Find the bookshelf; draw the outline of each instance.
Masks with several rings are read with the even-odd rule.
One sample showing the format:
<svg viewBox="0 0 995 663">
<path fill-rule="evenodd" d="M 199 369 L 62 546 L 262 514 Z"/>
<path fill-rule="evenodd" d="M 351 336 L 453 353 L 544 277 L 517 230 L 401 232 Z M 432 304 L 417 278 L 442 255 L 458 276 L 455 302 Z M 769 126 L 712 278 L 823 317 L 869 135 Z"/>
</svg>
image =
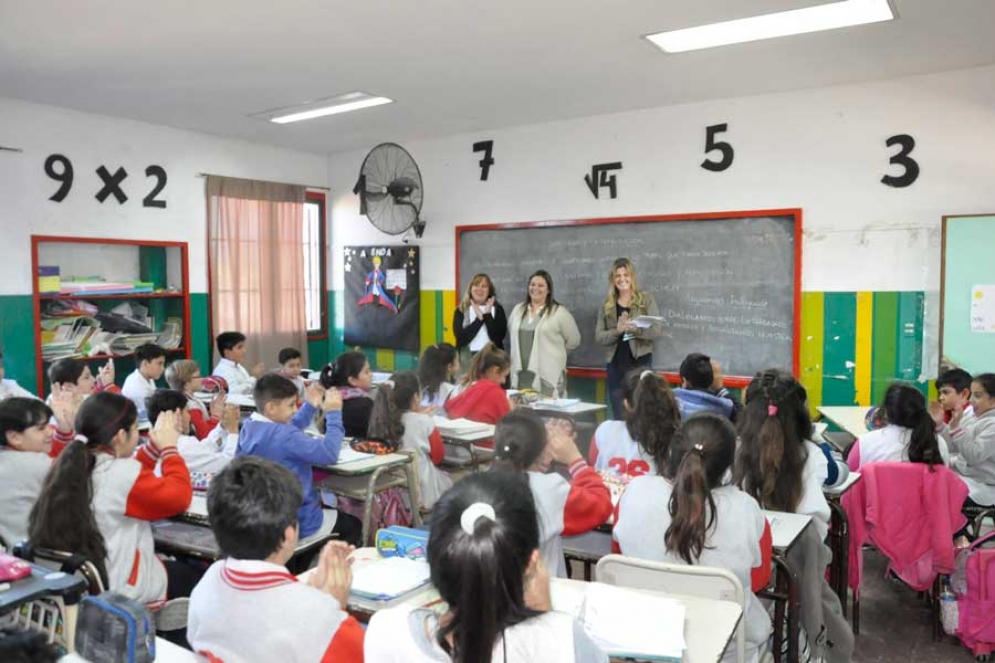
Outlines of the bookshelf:
<svg viewBox="0 0 995 663">
<path fill-rule="evenodd" d="M 181 336 L 178 347 L 166 349 L 168 365 L 172 360 L 191 357 L 190 285 L 187 243 L 150 240 L 134 240 L 32 235 L 31 240 L 35 355 L 38 395 L 48 394 L 47 370 L 50 363 L 45 350 L 52 350 L 53 330 L 43 328 L 57 325 L 56 319 L 72 320 L 84 329 L 119 307 L 130 305 L 131 315 L 148 324 L 151 334 L 161 334 L 166 325 L 176 326 Z M 135 366 L 131 351 L 126 349 L 127 337 L 114 339 L 116 344 L 109 352 L 90 346 L 110 338 L 103 321 L 79 348 L 87 352 L 87 356 L 73 355 L 91 364 L 91 371 L 96 373 L 97 366 L 114 358 L 117 380 L 120 385 Z M 70 277 L 84 279 L 72 285 L 84 290 L 73 294 L 44 292 L 40 289 L 38 277 L 42 266 L 59 268 L 61 281 L 68 283 Z M 140 283 L 145 292 L 114 292 L 103 294 L 98 290 L 114 283 Z M 56 309 L 86 308 L 87 312 L 77 323 L 72 316 L 52 316 Z"/>
</svg>

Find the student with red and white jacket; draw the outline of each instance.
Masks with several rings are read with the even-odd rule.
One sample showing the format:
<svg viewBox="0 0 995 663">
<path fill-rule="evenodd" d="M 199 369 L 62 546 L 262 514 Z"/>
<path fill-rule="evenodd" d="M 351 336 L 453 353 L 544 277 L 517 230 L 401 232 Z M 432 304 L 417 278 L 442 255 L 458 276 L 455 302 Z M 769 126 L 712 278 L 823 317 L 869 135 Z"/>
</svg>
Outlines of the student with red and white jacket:
<svg viewBox="0 0 995 663">
<path fill-rule="evenodd" d="M 463 418 L 482 423 L 497 424 L 510 410 L 510 405 L 503 386 L 510 372 L 511 363 L 507 354 L 492 343 L 488 343 L 482 350 L 475 355 L 469 371 L 459 387 L 463 390 L 457 395 L 451 395 L 444 405 L 446 412 L 451 419 Z"/>
<path fill-rule="evenodd" d="M 526 473 L 535 502 L 540 524 L 540 550 L 550 573 L 565 578 L 566 570 L 561 537 L 576 535 L 593 529 L 607 520 L 612 510 L 610 493 L 598 473 L 584 460 L 575 443 L 569 420 L 551 420 L 547 425 L 535 412 L 528 410 L 515 410 L 504 417 L 497 425 L 495 433 L 495 467 Z M 565 479 L 558 473 L 547 473 L 553 460 L 568 466 L 570 481 Z"/>
<path fill-rule="evenodd" d="M 628 372 L 621 381 L 622 406 L 624 413 L 624 420 L 608 420 L 599 425 L 592 437 L 589 453 L 589 462 L 597 471 L 609 471 L 622 478 L 657 473 L 659 457 L 665 466 L 671 440 L 680 425 L 680 413 L 678 404 L 672 392 L 665 382 L 651 370 L 637 368 Z"/>
<path fill-rule="evenodd" d="M 177 561 L 162 561 L 156 557 L 150 522 L 179 514 L 189 507 L 192 495 L 189 471 L 176 449 L 178 435 L 174 412 L 162 413 L 151 435 L 151 441 L 134 453 L 138 441 L 137 410 L 134 403 L 119 394 L 102 392 L 89 397 L 82 405 L 76 419 L 76 440 L 65 448 L 47 476 L 41 494 L 30 515 L 29 538 L 33 545 L 84 554 L 106 573 L 110 589 L 142 603 L 155 604 L 164 600 L 189 595 L 198 575 L 194 567 Z M 155 476 L 154 468 L 161 458 L 162 477 Z"/>
<path fill-rule="evenodd" d="M 347 557 L 353 548 L 341 542 L 331 542 L 322 550 L 316 567 L 306 582 L 299 581 L 285 566 L 292 556 L 298 541 L 297 513 L 303 498 L 301 485 L 294 474 L 284 466 L 256 456 L 240 456 L 212 480 L 207 499 L 211 527 L 225 558 L 212 564 L 190 596 L 187 636 L 194 650 L 216 662 L 280 661 L 284 663 L 340 662 L 363 662 L 364 631 L 356 619 L 345 612 L 352 575 Z"/>
<path fill-rule="evenodd" d="M 771 629 L 770 617 L 753 592 L 765 587 L 770 580 L 772 539 L 770 528 L 756 500 L 725 480 L 732 465 L 736 449 L 736 431 L 728 420 L 720 415 L 702 412 L 688 418 L 671 445 L 667 478 L 659 475 L 645 475 L 632 480 L 620 501 L 613 534 L 622 554 L 662 562 L 724 568 L 737 576 L 747 595 L 745 618 L 747 660 L 757 660 L 764 652 Z M 723 660 L 735 660 L 735 646 L 729 646 Z"/>
</svg>

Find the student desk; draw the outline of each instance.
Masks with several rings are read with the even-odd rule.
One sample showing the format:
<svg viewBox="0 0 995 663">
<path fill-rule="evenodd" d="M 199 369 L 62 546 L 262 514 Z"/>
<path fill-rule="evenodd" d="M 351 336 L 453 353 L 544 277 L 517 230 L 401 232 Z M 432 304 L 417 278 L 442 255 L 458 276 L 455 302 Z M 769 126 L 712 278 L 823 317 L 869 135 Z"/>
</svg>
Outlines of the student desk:
<svg viewBox="0 0 995 663">
<path fill-rule="evenodd" d="M 799 616 L 798 581 L 797 574 L 788 563 L 787 556 L 803 532 L 811 523 L 811 516 L 799 514 L 762 510 L 771 527 L 774 567 L 776 572 L 774 591 L 766 590 L 762 593 L 775 600 L 775 608 L 773 646 L 775 663 L 781 663 L 781 654 L 784 635 L 785 618 L 787 620 L 788 642 L 788 663 L 797 663 L 799 655 L 798 645 L 799 635 Z"/>
<path fill-rule="evenodd" d="M 539 400 L 529 405 L 531 409 L 539 411 L 562 414 L 568 414 L 572 416 L 591 414 L 607 410 L 607 405 L 603 404 L 586 402 L 581 402 L 563 407 L 551 405 L 548 401 Z"/>
<path fill-rule="evenodd" d="M 333 465 L 314 465 L 315 468 L 331 474 L 318 484 L 324 489 L 365 503 L 362 530 L 362 542 L 371 543 L 370 530 L 373 498 L 376 494 L 392 487 L 407 487 L 412 505 L 412 517 L 416 526 L 422 524 L 419 507 L 419 482 L 413 454 L 404 452 L 372 456 L 349 462 L 344 462 Z"/>
<path fill-rule="evenodd" d="M 830 567 L 830 585 L 838 596 L 841 602 L 843 616 L 847 617 L 847 584 L 849 537 L 848 520 L 845 512 L 840 503 L 842 496 L 860 480 L 860 472 L 851 472 L 842 484 L 834 488 L 827 488 L 823 490 L 831 511 L 829 539 L 833 557 Z"/>
<path fill-rule="evenodd" d="M 865 419 L 869 408 L 862 406 L 821 406 L 816 408 L 822 417 L 837 426 L 854 439 L 858 438 L 868 431 Z M 847 450 L 833 442 L 831 438 L 825 438 L 842 453 Z"/>
<path fill-rule="evenodd" d="M 155 641 L 156 653 L 155 663 L 207 663 L 208 659 L 162 638 L 157 636 Z M 59 659 L 60 663 L 88 663 L 87 659 L 84 659 L 74 652 Z"/>
<path fill-rule="evenodd" d="M 685 639 L 687 647 L 682 663 L 718 663 L 731 640 L 742 616 L 742 607 L 732 602 L 664 594 L 647 590 L 626 590 L 636 592 L 645 592 L 678 600 L 685 606 Z M 551 596 L 554 610 L 578 616 L 588 582 L 559 578 L 551 578 Z M 436 590 L 430 585 L 424 589 L 370 610 L 363 607 L 360 600 L 350 597 L 349 608 L 360 613 L 360 618 L 374 613 L 379 609 L 405 606 L 409 608 L 434 607 L 438 610 L 444 610 L 445 606 Z M 362 548 L 353 553 L 354 565 L 374 563 L 381 559 L 374 548 Z M 305 580 L 308 574 L 301 574 L 300 579 Z"/>
<path fill-rule="evenodd" d="M 173 554 L 201 559 L 213 562 L 223 557 L 213 533 L 208 524 L 199 524 L 178 519 L 151 522 L 156 550 Z M 330 534 L 322 535 L 315 534 L 309 537 L 299 540 L 294 552 L 294 557 L 313 550 L 323 545 L 335 535 Z"/>
<path fill-rule="evenodd" d="M 603 557 L 611 553 L 611 533 L 599 530 L 593 530 L 574 536 L 565 536 L 561 537 L 564 555 L 567 561 L 569 574 L 569 560 L 579 560 L 584 566 L 584 581 L 592 581 L 591 568 Z"/>
<path fill-rule="evenodd" d="M 474 431 L 445 430 L 442 426 L 436 425 L 446 447 L 446 453 L 443 463 L 444 467 L 459 469 L 471 468 L 475 473 L 484 464 L 491 462 L 494 458 L 494 450 L 490 448 L 479 446 L 475 443 L 493 439 L 495 426 L 488 424 L 480 424 L 481 429 Z"/>
</svg>

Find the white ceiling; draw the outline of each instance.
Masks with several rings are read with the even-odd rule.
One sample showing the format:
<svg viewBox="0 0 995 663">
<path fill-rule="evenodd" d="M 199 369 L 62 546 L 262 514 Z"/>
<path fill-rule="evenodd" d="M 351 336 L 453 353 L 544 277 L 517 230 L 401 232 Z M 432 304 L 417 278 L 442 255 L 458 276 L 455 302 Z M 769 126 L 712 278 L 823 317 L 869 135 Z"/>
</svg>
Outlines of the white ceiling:
<svg viewBox="0 0 995 663">
<path fill-rule="evenodd" d="M 887 78 L 995 63 L 995 0 L 893 0 L 899 21 L 676 55 L 665 55 L 639 37 L 648 33 L 817 4 L 825 0 L 314 0 L 248 3 L 240 0 L 161 0 L 155 3 L 130 0 L 0 0 L 0 97 L 15 98 L 321 153 L 364 147 L 385 140 L 403 141 L 634 109 Z M 355 90 L 392 97 L 396 104 L 280 127 L 247 115 Z"/>
</svg>

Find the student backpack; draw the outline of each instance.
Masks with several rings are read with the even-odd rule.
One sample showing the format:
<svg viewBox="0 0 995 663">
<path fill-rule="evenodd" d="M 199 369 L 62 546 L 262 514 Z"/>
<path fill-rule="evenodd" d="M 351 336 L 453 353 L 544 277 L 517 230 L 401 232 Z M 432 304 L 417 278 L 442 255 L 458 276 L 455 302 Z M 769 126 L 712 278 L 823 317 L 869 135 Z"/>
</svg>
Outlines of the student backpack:
<svg viewBox="0 0 995 663">
<path fill-rule="evenodd" d="M 987 656 L 995 650 L 995 548 L 983 548 L 983 544 L 995 541 L 995 531 L 975 541 L 959 555 L 956 569 L 952 578 L 952 586 L 956 594 L 959 614 L 957 633 L 963 644 L 970 649 L 975 657 Z"/>
</svg>

